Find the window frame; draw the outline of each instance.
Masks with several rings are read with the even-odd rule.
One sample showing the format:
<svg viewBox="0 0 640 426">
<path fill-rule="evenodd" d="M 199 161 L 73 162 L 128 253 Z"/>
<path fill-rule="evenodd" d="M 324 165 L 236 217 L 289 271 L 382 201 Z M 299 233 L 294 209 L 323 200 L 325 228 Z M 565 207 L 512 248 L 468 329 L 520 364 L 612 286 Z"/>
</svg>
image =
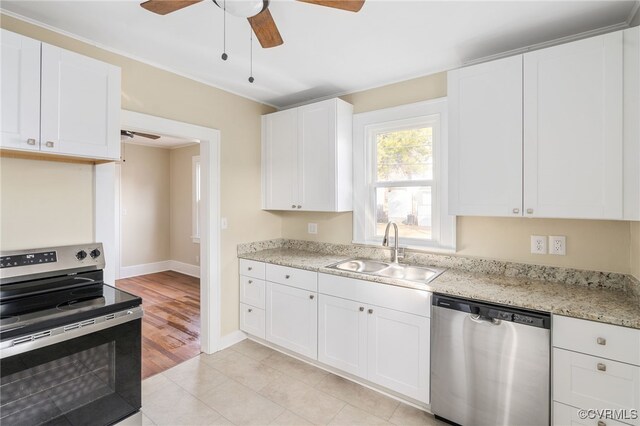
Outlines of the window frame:
<svg viewBox="0 0 640 426">
<path fill-rule="evenodd" d="M 193 156 L 192 160 L 192 233 L 191 237 L 193 243 L 200 243 L 200 221 L 201 213 L 200 215 L 201 205 L 201 167 L 200 156 Z"/>
<path fill-rule="evenodd" d="M 358 114 L 354 115 L 354 194 L 353 243 L 381 245 L 382 237 L 376 235 L 376 189 L 382 187 L 431 187 L 432 207 L 432 239 L 411 238 L 399 236 L 399 244 L 406 247 L 432 251 L 452 253 L 456 249 L 455 216 L 450 216 L 447 211 L 448 197 L 447 166 L 447 102 L 445 97 L 432 100 Z M 433 128 L 433 179 L 421 180 L 377 182 L 377 149 L 375 136 L 380 133 L 414 128 L 428 126 Z"/>
</svg>

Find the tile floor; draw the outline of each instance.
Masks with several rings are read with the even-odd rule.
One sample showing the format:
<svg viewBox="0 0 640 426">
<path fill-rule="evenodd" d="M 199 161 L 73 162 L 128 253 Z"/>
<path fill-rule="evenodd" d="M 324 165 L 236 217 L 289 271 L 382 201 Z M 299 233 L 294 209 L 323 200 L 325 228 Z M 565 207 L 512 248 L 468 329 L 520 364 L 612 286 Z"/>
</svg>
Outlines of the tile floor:
<svg viewBox="0 0 640 426">
<path fill-rule="evenodd" d="M 223 351 L 210 355 L 203 354 L 143 381 L 142 388 L 143 398 L 142 425 L 301 425 L 426 425 L 430 426 L 445 425 L 424 412 L 273 350 L 249 340 L 245 340 Z M 135 424 L 133 420 L 126 420 L 118 426 Z"/>
</svg>

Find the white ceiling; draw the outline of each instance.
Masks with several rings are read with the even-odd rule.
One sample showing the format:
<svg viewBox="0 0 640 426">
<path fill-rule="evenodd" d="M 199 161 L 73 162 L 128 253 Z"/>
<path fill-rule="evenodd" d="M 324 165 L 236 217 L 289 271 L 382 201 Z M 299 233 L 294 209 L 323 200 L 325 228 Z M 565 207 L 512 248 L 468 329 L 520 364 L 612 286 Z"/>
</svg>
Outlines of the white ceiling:
<svg viewBox="0 0 640 426">
<path fill-rule="evenodd" d="M 471 60 L 579 33 L 626 22 L 638 4 L 634 1 L 436 1 L 368 0 L 359 14 L 288 0 L 272 0 L 270 9 L 284 40 L 284 45 L 264 50 L 254 41 L 253 72 L 255 83 L 249 84 L 249 45 L 250 27 L 245 19 L 227 16 L 227 50 L 230 60 L 222 62 L 222 10 L 208 0 L 165 16 L 156 15 L 141 8 L 138 0 L 108 1 L 16 1 L 2 0 L 0 6 L 4 11 L 34 20 L 119 52 L 261 102 L 282 107 L 328 96 L 361 90 L 453 68 Z"/>
</svg>

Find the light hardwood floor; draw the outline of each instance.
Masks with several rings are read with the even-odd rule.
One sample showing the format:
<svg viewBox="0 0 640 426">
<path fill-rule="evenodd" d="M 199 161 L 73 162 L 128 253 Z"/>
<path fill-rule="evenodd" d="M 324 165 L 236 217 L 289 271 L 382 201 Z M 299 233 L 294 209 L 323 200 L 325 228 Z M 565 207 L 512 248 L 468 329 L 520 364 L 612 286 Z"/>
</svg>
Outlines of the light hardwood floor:
<svg viewBox="0 0 640 426">
<path fill-rule="evenodd" d="M 199 279 L 172 271 L 158 273 L 117 280 L 116 287 L 120 289 L 142 297 L 144 313 L 142 329 L 142 379 L 147 378 L 166 370 L 194 357 L 200 353 L 200 283 Z"/>
</svg>

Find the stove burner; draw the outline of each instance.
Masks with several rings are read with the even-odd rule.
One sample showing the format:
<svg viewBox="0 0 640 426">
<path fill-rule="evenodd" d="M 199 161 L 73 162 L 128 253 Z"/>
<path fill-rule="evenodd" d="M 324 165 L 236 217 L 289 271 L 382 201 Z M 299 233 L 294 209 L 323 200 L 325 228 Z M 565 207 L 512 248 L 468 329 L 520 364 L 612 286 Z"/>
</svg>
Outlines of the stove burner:
<svg viewBox="0 0 640 426">
<path fill-rule="evenodd" d="M 106 305 L 104 297 L 100 296 L 101 297 L 90 297 L 77 299 L 70 301 L 64 302 L 57 305 L 57 309 L 64 311 L 82 309 L 82 308 L 93 307 L 105 306 Z"/>
<path fill-rule="evenodd" d="M 0 317 L 0 327 L 3 327 L 8 325 L 13 324 L 19 321 L 19 316 L 4 316 Z"/>
</svg>

